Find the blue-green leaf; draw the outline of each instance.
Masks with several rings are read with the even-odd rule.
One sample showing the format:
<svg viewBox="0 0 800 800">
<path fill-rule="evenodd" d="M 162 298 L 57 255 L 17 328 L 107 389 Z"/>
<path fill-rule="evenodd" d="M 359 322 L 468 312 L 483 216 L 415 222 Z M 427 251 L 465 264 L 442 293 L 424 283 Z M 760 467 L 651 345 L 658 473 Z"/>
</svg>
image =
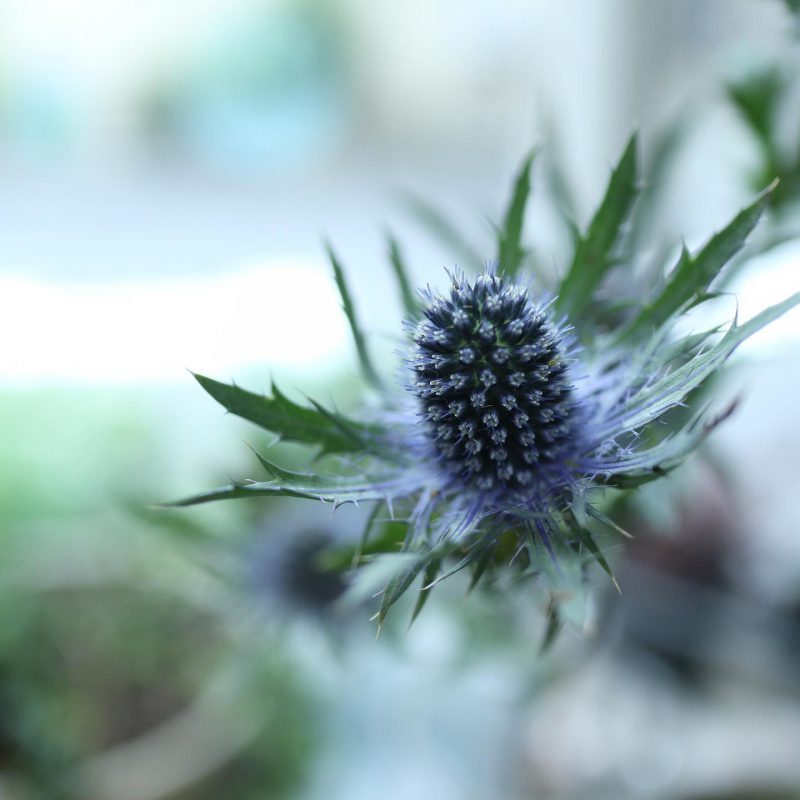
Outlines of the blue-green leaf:
<svg viewBox="0 0 800 800">
<path fill-rule="evenodd" d="M 380 389 L 383 384 L 373 365 L 368 349 L 363 331 L 358 320 L 343 268 L 330 243 L 326 242 L 325 247 L 334 272 L 335 281 L 341 296 L 342 306 L 348 321 L 356 348 L 358 357 L 362 372 L 366 380 L 375 388 Z"/>
<path fill-rule="evenodd" d="M 744 209 L 722 230 L 716 234 L 693 256 L 684 245 L 677 264 L 668 277 L 667 282 L 657 297 L 642 309 L 619 338 L 633 338 L 651 332 L 665 322 L 683 306 L 700 301 L 705 298 L 711 284 L 723 268 L 744 245 L 747 238 L 759 221 L 777 184 L 773 183 L 757 197 L 755 201 Z"/>
<path fill-rule="evenodd" d="M 409 629 L 428 601 L 438 574 L 441 568 L 441 560 L 436 559 L 429 561 L 423 574 L 422 582 L 412 614 L 409 624 Z"/>
<path fill-rule="evenodd" d="M 727 88 L 729 97 L 739 112 L 754 132 L 765 145 L 769 146 L 775 122 L 775 114 L 781 95 L 786 89 L 786 78 L 778 68 L 772 66 L 768 68 L 747 73 L 744 79 L 730 83 Z"/>
<path fill-rule="evenodd" d="M 412 288 L 407 269 L 399 246 L 395 238 L 389 234 L 387 238 L 389 257 L 395 276 L 400 297 L 405 314 L 412 319 L 416 319 L 420 314 L 420 303 Z"/>
<path fill-rule="evenodd" d="M 256 456 L 272 481 L 283 488 L 292 490 L 303 496 L 329 501 L 338 504 L 344 502 L 384 499 L 390 490 L 395 497 L 402 491 L 395 473 L 378 474 L 372 469 L 368 478 L 361 474 L 357 475 L 301 473 L 286 469 L 255 452 Z"/>
<path fill-rule="evenodd" d="M 416 557 L 409 567 L 404 569 L 393 576 L 383 591 L 381 602 L 377 616 L 379 631 L 383 624 L 390 609 L 411 585 L 428 561 L 429 553 L 411 553 Z"/>
<path fill-rule="evenodd" d="M 257 454 L 262 467 L 268 472 L 269 480 L 229 484 L 167 505 L 172 506 L 188 506 L 220 499 L 237 499 L 258 496 L 283 496 L 324 501 L 338 505 L 349 503 L 384 500 L 388 492 L 399 488 L 393 475 L 371 476 L 368 480 L 363 476 L 322 475 L 311 473 L 300 473 L 285 469 Z"/>
<path fill-rule="evenodd" d="M 326 408 L 312 398 L 307 399 L 322 418 L 329 421 L 334 428 L 342 432 L 343 436 L 349 441 L 358 442 L 359 446 L 350 450 L 381 457 L 389 461 L 398 462 L 400 454 L 397 448 L 392 446 L 387 443 L 379 428 L 362 423 L 358 423 Z M 321 451 L 321 454 L 332 451 Z"/>
<path fill-rule="evenodd" d="M 579 541 L 590 553 L 592 557 L 608 575 L 617 590 L 621 592 L 620 587 L 607 559 L 591 533 L 586 527 L 574 518 L 571 520 L 570 531 L 576 535 Z"/>
<path fill-rule="evenodd" d="M 441 562 L 462 546 L 479 524 L 477 515 L 466 515 L 454 519 L 445 524 L 440 531 L 435 545 L 424 543 L 413 545 L 407 540 L 404 552 L 413 555 L 415 559 L 409 566 L 393 576 L 386 587 L 377 617 L 380 626 L 383 622 L 390 608 L 411 585 L 422 569 L 435 562 L 439 562 L 434 575 L 425 581 L 428 591 L 442 580 L 454 574 L 474 561 L 480 554 L 475 545 L 469 548 L 465 557 L 446 573 L 440 574 Z"/>
<path fill-rule="evenodd" d="M 588 516 L 592 517 L 608 528 L 628 539 L 634 539 L 633 535 L 619 525 L 613 520 L 607 516 L 591 504 L 586 504 L 586 511 Z"/>
<path fill-rule="evenodd" d="M 604 197 L 585 234 L 578 239 L 572 262 L 560 286 L 556 307 L 576 320 L 592 299 L 593 293 L 613 264 L 612 251 L 619 238 L 624 224 L 632 209 L 638 193 L 637 178 L 637 135 L 633 134 L 630 139 L 617 166 L 613 171 Z"/>
<path fill-rule="evenodd" d="M 344 611 L 352 610 L 356 606 L 382 590 L 393 577 L 417 561 L 415 554 L 395 552 L 397 553 L 383 553 L 368 560 L 354 572 L 354 580 L 337 602 L 337 606 Z"/>
<path fill-rule="evenodd" d="M 323 453 L 354 452 L 369 449 L 368 445 L 377 431 L 368 426 L 348 420 L 335 413 L 324 410 L 317 403 L 314 409 L 301 406 L 290 400 L 273 384 L 271 397 L 247 391 L 235 385 L 222 383 L 199 374 L 193 375 L 205 391 L 228 411 L 261 427 L 276 434 L 287 441 L 319 446 Z"/>
<path fill-rule="evenodd" d="M 490 541 L 483 549 L 475 560 L 475 565 L 473 568 L 469 586 L 467 591 L 470 592 L 477 586 L 493 559 L 495 554 L 495 548 L 494 543 Z"/>
<path fill-rule="evenodd" d="M 498 255 L 499 271 L 511 277 L 517 274 L 521 266 L 525 255 L 525 251 L 522 244 L 522 236 L 525 211 L 530 189 L 530 172 L 535 155 L 533 151 L 525 159 L 516 178 L 511 199 L 507 209 L 502 227 L 498 231 Z"/>
<path fill-rule="evenodd" d="M 718 342 L 707 350 L 698 354 L 671 372 L 667 372 L 656 380 L 646 384 L 628 397 L 617 414 L 613 416 L 604 432 L 612 438 L 643 427 L 683 401 L 688 394 L 699 386 L 711 375 L 716 372 L 742 342 L 750 336 L 800 303 L 800 292 L 780 303 L 766 309 L 741 326 L 734 322 Z"/>
<path fill-rule="evenodd" d="M 681 362 L 697 353 L 697 351 L 704 347 L 710 338 L 721 332 L 723 326 L 721 325 L 714 328 L 694 334 L 689 334 L 662 346 L 659 353 L 660 360 L 662 364 L 666 364 L 673 360 Z"/>
<path fill-rule="evenodd" d="M 616 457 L 614 464 L 614 472 L 607 481 L 612 485 L 620 485 L 619 477 L 624 476 L 663 476 L 681 464 L 695 450 L 717 425 L 733 413 L 736 406 L 735 401 L 717 416 L 706 419 L 704 414 L 698 415 L 688 425 L 666 436 L 660 441 L 649 447 L 632 451 L 626 455 Z"/>
</svg>

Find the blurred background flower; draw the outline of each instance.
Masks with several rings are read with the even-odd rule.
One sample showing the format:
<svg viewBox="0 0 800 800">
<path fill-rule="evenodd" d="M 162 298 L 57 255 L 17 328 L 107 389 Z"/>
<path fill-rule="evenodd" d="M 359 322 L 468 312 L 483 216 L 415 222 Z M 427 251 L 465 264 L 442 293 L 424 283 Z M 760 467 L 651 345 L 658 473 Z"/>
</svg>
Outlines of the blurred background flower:
<svg viewBox="0 0 800 800">
<path fill-rule="evenodd" d="M 417 285 L 435 280 L 443 268 L 492 256 L 493 232 L 512 172 L 533 142 L 544 143 L 547 162 L 534 177 L 535 256 L 545 269 L 561 270 L 570 232 L 557 225 L 556 202 L 583 226 L 632 127 L 639 126 L 648 176 L 642 224 L 653 242 L 697 244 L 732 217 L 775 172 L 783 179 L 772 212 L 730 281 L 744 318 L 800 289 L 798 191 L 800 53 L 793 4 L 771 0 L 545 1 L 368 3 L 360 0 L 182 0 L 157 2 L 5 0 L 0 7 L 0 579 L 0 798 L 100 798 L 335 797 L 546 798 L 785 798 L 800 797 L 800 610 L 798 314 L 788 316 L 745 346 L 719 391 L 742 402 L 705 454 L 625 510 L 638 541 L 613 555 L 624 594 L 575 599 L 569 611 L 590 636 L 567 633 L 540 659 L 535 594 L 463 596 L 467 582 L 451 581 L 406 635 L 403 612 L 375 643 L 366 600 L 355 626 L 342 619 L 319 564 L 338 556 L 325 542 L 361 533 L 353 516 L 316 509 L 204 507 L 169 516 L 150 514 L 146 504 L 193 491 L 245 471 L 249 451 L 229 447 L 233 433 L 257 445 L 252 428 L 217 413 L 185 368 L 267 389 L 271 377 L 347 407 L 359 390 L 347 332 L 319 239 L 326 232 L 346 254 L 353 292 L 381 356 L 391 357 L 400 312 L 384 262 L 386 224 L 398 234 Z M 672 259 L 653 245 L 653 264 Z"/>
</svg>

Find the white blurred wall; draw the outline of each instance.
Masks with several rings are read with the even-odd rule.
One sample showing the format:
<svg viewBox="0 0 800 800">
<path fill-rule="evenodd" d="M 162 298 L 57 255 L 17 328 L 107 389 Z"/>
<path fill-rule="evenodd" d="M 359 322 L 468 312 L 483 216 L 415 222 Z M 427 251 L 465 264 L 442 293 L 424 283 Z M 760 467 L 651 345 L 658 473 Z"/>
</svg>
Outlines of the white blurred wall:
<svg viewBox="0 0 800 800">
<path fill-rule="evenodd" d="M 402 234 L 417 281 L 433 280 L 458 259 L 411 226 L 396 200 L 397 189 L 411 189 L 444 205 L 465 227 L 487 258 L 492 256 L 487 218 L 498 216 L 512 170 L 532 143 L 549 144 L 564 160 L 581 221 L 585 220 L 631 127 L 640 126 L 646 151 L 664 123 L 686 108 L 696 114 L 689 148 L 673 182 L 680 201 L 669 206 L 664 224 L 694 240 L 728 218 L 747 195 L 731 168 L 747 158 L 748 141 L 732 115 L 720 110 L 720 78 L 742 60 L 763 58 L 786 46 L 788 20 L 778 0 L 665 0 L 643 4 L 620 0 L 579 0 L 491 3 L 463 0 L 369 2 L 365 0 L 207 0 L 129 3 L 118 0 L 3 0 L 0 14 L 0 275 L 42 283 L 43 296 L 7 290 L 0 302 L 15 310 L 20 342 L 51 341 L 53 379 L 63 379 L 64 356 L 50 331 L 70 326 L 70 311 L 56 308 L 44 322 L 36 309 L 51 288 L 144 281 L 155 293 L 164 277 L 191 281 L 241 274 L 255 264 L 267 271 L 296 263 L 298 282 L 293 314 L 299 321 L 306 312 L 301 291 L 305 269 L 326 275 L 320 236 L 331 235 L 353 275 L 358 303 L 368 324 L 390 336 L 398 315 L 384 262 L 381 228 L 389 223 Z M 154 362 L 153 379 L 167 371 L 155 343 L 169 338 L 177 325 L 188 340 L 203 316 L 176 307 L 173 315 L 153 313 L 151 336 L 142 337 L 139 363 Z M 109 359 L 125 340 L 124 317 L 98 308 L 94 328 L 103 331 Z M 267 335 L 256 318 L 246 317 L 220 346 L 222 352 Z M 44 381 L 51 370 L 40 346 L 28 355 Z M 328 349 L 310 347 L 303 362 L 331 361 Z M 91 309 L 83 311 L 88 329 L 93 327 Z M 187 351 L 185 365 L 202 368 Z"/>
</svg>

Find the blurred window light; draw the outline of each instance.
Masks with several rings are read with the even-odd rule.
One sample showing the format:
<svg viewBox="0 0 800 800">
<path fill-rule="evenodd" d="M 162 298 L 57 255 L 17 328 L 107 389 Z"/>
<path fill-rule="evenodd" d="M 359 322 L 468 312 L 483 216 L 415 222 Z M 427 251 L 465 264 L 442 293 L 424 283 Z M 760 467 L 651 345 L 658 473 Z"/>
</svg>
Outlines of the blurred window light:
<svg viewBox="0 0 800 800">
<path fill-rule="evenodd" d="M 76 156 L 126 158 L 132 150 L 159 147 L 162 154 L 179 154 L 206 166 L 247 178 L 282 172 L 329 155 L 345 134 L 349 106 L 344 35 L 336 7 L 316 0 L 212 0 L 127 4 L 81 0 L 66 4 L 51 0 L 11 0 L 0 8 L 0 44 L 2 75 L 0 86 L 0 136 L 16 158 L 69 160 Z"/>
<path fill-rule="evenodd" d="M 348 334 L 333 282 L 319 268 L 299 263 L 268 262 L 216 277 L 77 285 L 57 284 L 8 275 L 0 276 L 0 380 L 4 384 L 90 383 L 94 384 L 184 380 L 186 368 L 227 377 L 234 370 L 251 365 L 261 365 L 281 371 L 330 371 L 342 365 Z"/>
<path fill-rule="evenodd" d="M 737 297 L 739 321 L 748 320 L 772 304 L 777 304 L 793 293 L 800 292 L 800 241 L 795 240 L 776 247 L 754 259 L 733 283 L 731 289 Z M 777 320 L 754 337 L 752 347 L 760 348 L 764 351 L 771 351 L 779 347 L 797 347 L 800 343 L 800 315 L 795 311 Z"/>
</svg>

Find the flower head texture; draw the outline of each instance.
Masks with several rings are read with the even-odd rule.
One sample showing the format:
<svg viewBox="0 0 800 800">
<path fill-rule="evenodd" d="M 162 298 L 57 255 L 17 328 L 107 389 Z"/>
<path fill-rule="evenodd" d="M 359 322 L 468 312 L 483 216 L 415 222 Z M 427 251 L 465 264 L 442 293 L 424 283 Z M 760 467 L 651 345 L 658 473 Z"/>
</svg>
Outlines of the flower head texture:
<svg viewBox="0 0 800 800">
<path fill-rule="evenodd" d="M 413 332 L 414 348 L 411 364 L 414 373 L 412 390 L 419 400 L 420 413 L 438 460 L 454 481 L 481 491 L 505 492 L 529 488 L 571 455 L 577 435 L 576 403 L 566 358 L 564 336 L 530 300 L 525 289 L 488 271 L 471 282 L 455 278 L 448 297 L 431 297 L 423 309 L 424 319 Z"/>
<path fill-rule="evenodd" d="M 201 386 L 228 410 L 287 440 L 316 447 L 312 470 L 296 473 L 258 454 L 267 479 L 238 482 L 180 501 L 184 505 L 228 498 L 283 496 L 371 506 L 364 530 L 347 563 L 373 571 L 382 589 L 378 620 L 420 578 L 416 617 L 437 581 L 467 568 L 474 584 L 509 567 L 519 575 L 543 579 L 551 565 L 597 563 L 611 575 L 611 568 L 596 538 L 601 531 L 614 536 L 622 531 L 608 515 L 607 492 L 629 491 L 667 474 L 693 452 L 722 417 L 686 408 L 746 338 L 800 302 L 798 294 L 750 319 L 686 336 L 675 332 L 683 313 L 709 299 L 714 280 L 755 227 L 769 200 L 769 188 L 696 252 L 685 250 L 661 278 L 610 302 L 604 294 L 605 279 L 630 267 L 632 257 L 620 258 L 637 192 L 636 140 L 633 136 L 611 176 L 604 198 L 556 285 L 545 286 L 530 270 L 522 231 L 533 157 L 526 159 L 515 181 L 505 219 L 498 229 L 496 260 L 470 275 L 457 270 L 443 276 L 445 289 L 413 291 L 398 245 L 390 240 L 390 256 L 406 316 L 403 379 L 393 388 L 374 366 L 341 263 L 329 246 L 328 252 L 365 379 L 374 400 L 350 417 L 312 401 L 310 405 L 297 404 L 274 387 L 268 397 L 197 375 Z"/>
</svg>

